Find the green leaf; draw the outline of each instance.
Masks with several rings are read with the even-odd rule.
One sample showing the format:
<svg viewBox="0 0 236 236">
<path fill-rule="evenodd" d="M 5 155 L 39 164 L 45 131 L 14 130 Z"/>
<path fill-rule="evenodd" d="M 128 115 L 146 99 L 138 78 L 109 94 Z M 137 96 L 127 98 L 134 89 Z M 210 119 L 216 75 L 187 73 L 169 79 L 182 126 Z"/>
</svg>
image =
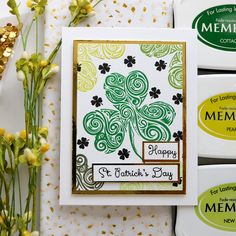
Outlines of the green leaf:
<svg viewBox="0 0 236 236">
<path fill-rule="evenodd" d="M 121 104 L 126 104 L 133 107 L 139 107 L 142 103 L 146 97 L 147 95 L 149 85 L 148 80 L 146 76 L 143 72 L 137 70 L 135 71 L 130 72 L 127 78 L 122 75 L 118 73 L 112 73 L 111 75 L 107 76 L 105 81 L 104 88 L 106 91 L 106 95 L 109 101 L 119 110 L 122 110 L 119 108 L 123 105 Z"/>
<path fill-rule="evenodd" d="M 84 117 L 83 122 L 84 128 L 89 134 L 94 135 L 95 135 L 95 141 L 94 145 L 98 151 L 103 151 L 108 154 L 114 152 L 123 142 L 125 134 L 126 126 L 125 122 L 123 120 L 118 111 L 107 109 L 102 109 L 92 112 L 89 113 Z"/>
<path fill-rule="evenodd" d="M 174 119 L 176 114 L 173 108 L 169 104 L 161 102 L 157 102 L 149 105 L 146 105 L 142 108 L 137 110 L 137 111 L 133 120 L 131 123 L 134 128 L 139 135 L 145 140 L 156 141 L 170 141 L 171 137 L 171 133 L 168 126 L 172 123 Z"/>
</svg>

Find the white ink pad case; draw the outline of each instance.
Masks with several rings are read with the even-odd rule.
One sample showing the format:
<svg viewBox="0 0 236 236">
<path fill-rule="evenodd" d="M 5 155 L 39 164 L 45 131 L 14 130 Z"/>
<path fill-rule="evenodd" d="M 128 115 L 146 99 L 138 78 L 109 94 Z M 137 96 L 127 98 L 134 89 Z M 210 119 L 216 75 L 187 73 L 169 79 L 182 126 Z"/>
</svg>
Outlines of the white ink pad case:
<svg viewBox="0 0 236 236">
<path fill-rule="evenodd" d="M 199 156 L 203 157 L 222 158 L 236 158 L 236 74 L 219 74 L 217 75 L 206 75 L 198 76 L 198 152 Z"/>
<path fill-rule="evenodd" d="M 198 181 L 198 206 L 185 206 L 177 208 L 176 230 L 176 236 L 197 236 L 201 235 L 206 236 L 236 236 L 236 216 L 235 212 L 236 196 L 236 165 L 212 165 L 208 166 L 202 166 L 198 167 Z"/>
<path fill-rule="evenodd" d="M 236 4 L 235 0 L 221 0 L 223 1 L 215 0 L 174 0 L 174 8 L 175 28 L 192 28 L 197 30 L 198 34 L 198 64 L 199 68 L 211 69 L 236 70 L 235 62 L 236 60 L 236 41 L 235 37 L 236 31 L 235 25 L 236 21 Z"/>
</svg>

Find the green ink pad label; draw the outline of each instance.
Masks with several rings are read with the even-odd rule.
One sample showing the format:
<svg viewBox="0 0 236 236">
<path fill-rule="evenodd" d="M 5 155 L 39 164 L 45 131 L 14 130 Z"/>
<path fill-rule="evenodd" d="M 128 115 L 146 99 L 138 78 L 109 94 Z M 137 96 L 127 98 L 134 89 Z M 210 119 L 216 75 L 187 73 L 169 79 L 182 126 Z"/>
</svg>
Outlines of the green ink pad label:
<svg viewBox="0 0 236 236">
<path fill-rule="evenodd" d="M 223 5 L 217 6 L 207 9 L 199 14 L 194 20 L 192 24 L 192 29 L 197 29 L 198 33 L 198 39 L 203 43 L 213 48 L 225 51 L 236 51 L 236 37 L 235 39 L 236 31 L 236 4 L 229 4 L 227 5 Z"/>
<path fill-rule="evenodd" d="M 212 227 L 225 231 L 236 232 L 236 183 L 229 183 L 225 184 L 219 185 L 209 189 L 200 195 L 198 199 L 198 206 L 195 206 L 195 212 L 199 219 L 206 224 Z"/>
<path fill-rule="evenodd" d="M 198 123 L 199 127 L 207 133 L 218 138 L 229 140 L 236 140 L 236 92 L 231 92 L 229 93 L 225 93 L 216 95 L 209 98 L 200 104 L 198 108 Z"/>
</svg>

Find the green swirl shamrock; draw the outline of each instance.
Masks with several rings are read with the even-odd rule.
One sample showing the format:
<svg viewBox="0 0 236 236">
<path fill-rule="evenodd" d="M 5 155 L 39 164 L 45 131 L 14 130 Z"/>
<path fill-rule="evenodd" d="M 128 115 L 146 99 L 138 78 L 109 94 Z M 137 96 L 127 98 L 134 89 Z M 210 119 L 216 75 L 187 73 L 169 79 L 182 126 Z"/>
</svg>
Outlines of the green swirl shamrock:
<svg viewBox="0 0 236 236">
<path fill-rule="evenodd" d="M 95 141 L 94 143 L 96 150 L 105 152 L 107 154 L 114 152 L 123 144 L 126 131 L 129 135 L 131 145 L 136 155 L 141 158 L 136 149 L 134 139 L 135 133 L 139 135 L 143 139 L 147 141 L 169 141 L 171 138 L 171 134 L 168 126 L 172 124 L 176 114 L 172 106 L 166 103 L 160 101 L 152 103 L 148 105 L 141 106 L 148 93 L 149 85 L 146 75 L 140 71 L 131 71 L 127 78 L 119 73 L 113 73 L 106 77 L 104 88 L 107 98 L 117 110 L 107 109 L 103 109 L 92 111 L 85 115 L 83 122 L 84 129 L 91 135 L 95 135 Z"/>
</svg>

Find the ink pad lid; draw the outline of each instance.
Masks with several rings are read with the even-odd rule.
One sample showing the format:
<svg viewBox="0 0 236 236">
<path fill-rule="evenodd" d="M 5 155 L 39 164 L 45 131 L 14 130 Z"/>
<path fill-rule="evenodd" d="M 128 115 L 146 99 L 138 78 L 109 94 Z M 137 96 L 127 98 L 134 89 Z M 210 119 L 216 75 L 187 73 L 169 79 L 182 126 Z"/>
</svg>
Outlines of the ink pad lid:
<svg viewBox="0 0 236 236">
<path fill-rule="evenodd" d="M 236 62 L 236 41 L 235 37 L 236 31 L 235 32 L 236 14 L 236 4 L 235 0 L 197 0 L 174 0 L 174 12 L 175 28 L 192 28 L 197 30 L 198 34 L 198 67 L 200 68 L 222 70 L 236 70 L 235 60 Z"/>
<path fill-rule="evenodd" d="M 236 194 L 236 164 L 231 165 L 218 165 L 198 166 L 198 190 L 199 194 L 198 199 L 198 206 L 182 206 L 177 208 L 177 214 L 175 231 L 177 236 L 197 236 L 201 235 L 206 236 L 236 236 L 236 216 L 235 212 Z"/>
<path fill-rule="evenodd" d="M 236 158 L 236 74 L 220 74 L 216 75 L 204 75 L 198 76 L 198 155 L 202 157 L 213 158 L 220 158 L 231 159 Z"/>
</svg>

